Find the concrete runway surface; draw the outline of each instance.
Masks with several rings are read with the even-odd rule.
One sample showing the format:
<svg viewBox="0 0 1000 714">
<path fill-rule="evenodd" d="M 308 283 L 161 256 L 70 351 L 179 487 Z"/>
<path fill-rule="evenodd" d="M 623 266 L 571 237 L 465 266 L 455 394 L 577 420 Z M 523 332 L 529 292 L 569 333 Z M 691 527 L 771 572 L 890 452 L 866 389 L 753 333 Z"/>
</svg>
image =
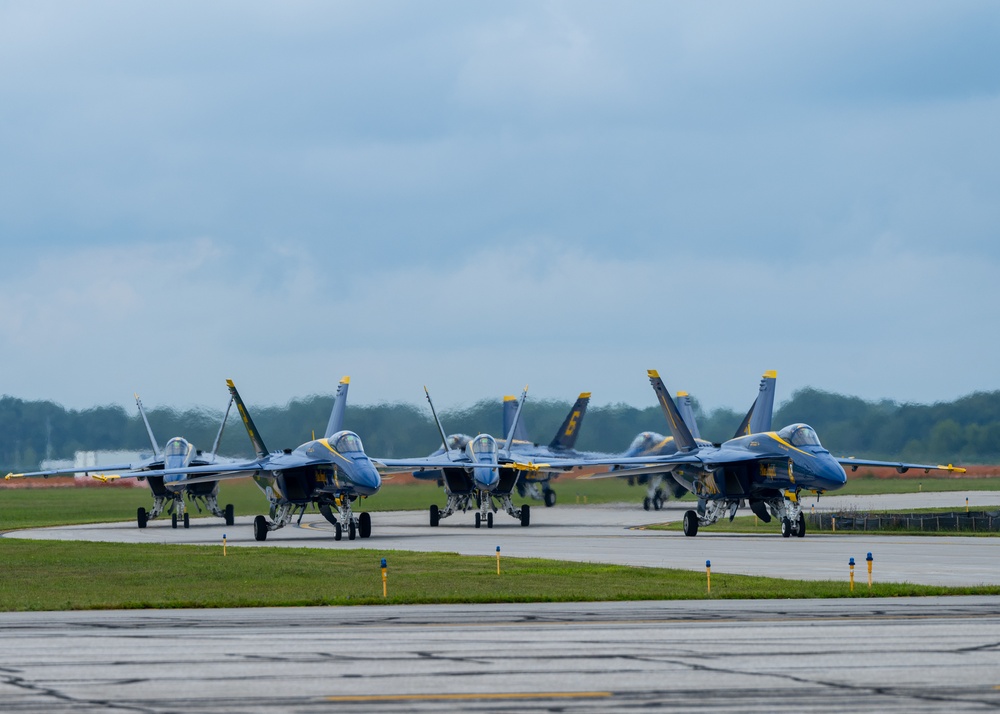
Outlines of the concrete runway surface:
<svg viewBox="0 0 1000 714">
<path fill-rule="evenodd" d="M 274 609 L 20 613 L 0 613 L 0 708 L 5 712 L 324 712 L 547 711 L 582 712 L 715 709 L 727 711 L 979 711 L 1000 708 L 1000 604 L 996 597 L 876 600 L 653 602 Z"/>
<path fill-rule="evenodd" d="M 301 524 L 270 533 L 264 544 L 254 541 L 250 517 L 239 518 L 236 525 L 228 528 L 215 518 L 194 518 L 190 529 L 171 529 L 169 521 L 152 521 L 146 529 L 138 530 L 134 522 L 37 529 L 7 533 L 2 537 L 147 543 L 220 544 L 225 532 L 229 545 L 241 547 L 268 546 L 342 548 L 455 552 L 470 555 L 493 555 L 498 544 L 504 557 L 537 557 L 579 561 L 701 570 L 709 559 L 715 572 L 771 576 L 791 579 L 846 580 L 851 556 L 858 562 L 857 577 L 866 577 L 865 555 L 872 551 L 876 580 L 941 585 L 1000 584 L 1000 537 L 938 536 L 917 537 L 862 534 L 808 534 L 803 538 L 784 539 L 775 533 L 756 535 L 723 534 L 705 526 L 694 539 L 677 532 L 643 530 L 649 524 L 679 520 L 690 505 L 671 503 L 664 510 L 646 512 L 634 505 L 563 505 L 532 508 L 532 524 L 525 529 L 503 512 L 496 515 L 494 529 L 473 528 L 473 513 L 456 514 L 430 529 L 426 511 L 374 512 L 371 539 L 334 542 L 332 525 L 317 514 L 308 514 Z M 817 503 L 820 510 L 847 508 L 895 509 L 899 508 L 964 507 L 966 496 L 976 509 L 1000 502 L 997 492 L 956 492 L 857 497 L 824 497 Z M 807 500 L 804 507 L 811 508 L 814 499 Z"/>
</svg>

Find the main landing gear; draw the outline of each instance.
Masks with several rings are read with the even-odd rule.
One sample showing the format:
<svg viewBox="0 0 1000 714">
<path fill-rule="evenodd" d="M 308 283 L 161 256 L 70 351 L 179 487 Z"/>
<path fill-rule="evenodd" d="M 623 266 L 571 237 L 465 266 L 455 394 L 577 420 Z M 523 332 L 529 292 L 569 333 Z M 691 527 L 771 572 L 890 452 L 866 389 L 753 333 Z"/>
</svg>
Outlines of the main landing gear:
<svg viewBox="0 0 1000 714">
<path fill-rule="evenodd" d="M 178 494 L 171 502 L 169 510 L 171 511 L 171 528 L 177 528 L 180 523 L 185 528 L 190 528 L 190 517 L 182 496 Z M 166 500 L 165 496 L 154 496 L 154 502 L 152 510 L 148 512 L 142 507 L 137 508 L 136 519 L 138 528 L 143 529 L 147 527 L 148 522 L 155 519 L 162 513 Z M 234 506 L 228 503 L 224 509 L 220 508 L 214 495 L 204 497 L 206 508 L 214 515 L 224 519 L 227 526 L 232 526 L 235 522 Z M 199 502 L 200 496 L 191 497 L 200 512 L 202 507 Z"/>
<path fill-rule="evenodd" d="M 480 495 L 478 508 L 475 514 L 475 528 L 481 528 L 484 522 L 487 528 L 493 528 L 494 515 L 501 507 L 509 515 L 519 520 L 522 527 L 527 527 L 530 523 L 530 506 L 526 504 L 519 509 L 514 507 L 509 494 L 494 494 Z M 461 496 L 449 493 L 448 502 L 443 510 L 435 504 L 431 505 L 429 511 L 429 523 L 431 527 L 437 527 L 442 519 L 452 515 L 460 509 L 464 512 L 471 507 L 471 495 Z M 493 502 L 495 498 L 499 502 L 499 506 Z"/>
</svg>

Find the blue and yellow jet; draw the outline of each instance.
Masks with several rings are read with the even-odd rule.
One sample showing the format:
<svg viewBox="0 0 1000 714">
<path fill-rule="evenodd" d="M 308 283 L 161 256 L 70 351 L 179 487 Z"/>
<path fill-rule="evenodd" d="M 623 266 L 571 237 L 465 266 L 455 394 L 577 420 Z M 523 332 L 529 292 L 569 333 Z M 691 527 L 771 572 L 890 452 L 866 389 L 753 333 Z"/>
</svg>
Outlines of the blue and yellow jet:
<svg viewBox="0 0 1000 714">
<path fill-rule="evenodd" d="M 686 511 L 683 521 L 684 535 L 695 536 L 700 526 L 712 525 L 727 514 L 732 521 L 739 507 L 746 505 L 765 523 L 773 517 L 780 519 L 782 537 L 805 536 L 806 527 L 799 496 L 804 492 L 823 493 L 841 488 L 846 482 L 845 464 L 854 470 L 860 466 L 892 467 L 904 473 L 909 468 L 963 473 L 964 469 L 948 466 L 834 457 L 822 445 L 815 431 L 805 423 L 792 424 L 777 431 L 770 430 L 776 372 L 766 373 L 757 398 L 735 438 L 718 445 L 705 446 L 696 441 L 656 370 L 649 370 L 648 375 L 677 447 L 676 453 L 646 460 L 645 465 L 617 473 L 624 476 L 668 471 L 674 480 L 698 498 L 697 510 Z M 617 461 L 618 465 L 641 464 L 646 456 L 634 459 Z"/>
<path fill-rule="evenodd" d="M 205 453 L 183 437 L 172 437 L 161 451 L 149 422 L 138 394 L 134 394 L 137 407 L 146 429 L 153 452 L 152 456 L 137 462 L 91 467 L 77 467 L 6 475 L 4 479 L 54 476 L 84 473 L 104 482 L 130 477 L 147 481 L 153 496 L 153 506 L 149 512 L 143 507 L 137 508 L 137 524 L 139 528 L 146 528 L 148 521 L 158 518 L 168 504 L 173 528 L 177 528 L 180 521 L 186 529 L 190 524 L 185 497 L 200 510 L 204 509 L 216 516 L 224 519 L 227 525 L 234 524 L 234 507 L 229 503 L 223 508 L 218 505 L 218 480 L 206 477 L 198 483 L 181 488 L 172 488 L 168 486 L 183 481 L 183 475 L 173 473 L 165 475 L 164 471 L 192 466 L 203 467 L 202 473 L 214 474 L 234 463 L 234 459 L 218 456 L 217 452 L 232 404 L 231 399 L 210 452 Z M 106 473 L 123 471 L 129 474 Z"/>
</svg>

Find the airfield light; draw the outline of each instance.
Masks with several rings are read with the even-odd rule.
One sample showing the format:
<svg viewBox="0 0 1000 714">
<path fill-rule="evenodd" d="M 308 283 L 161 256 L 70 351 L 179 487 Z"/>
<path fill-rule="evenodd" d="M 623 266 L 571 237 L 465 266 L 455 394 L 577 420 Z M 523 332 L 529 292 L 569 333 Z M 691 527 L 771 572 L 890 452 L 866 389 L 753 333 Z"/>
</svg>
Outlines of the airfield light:
<svg viewBox="0 0 1000 714">
<path fill-rule="evenodd" d="M 866 557 L 868 572 L 868 585 L 870 589 L 872 586 L 872 576 L 873 560 L 872 553 L 868 552 Z"/>
<path fill-rule="evenodd" d="M 496 548 L 496 559 L 497 575 L 500 575 L 500 553 L 501 549 L 499 545 Z"/>
<path fill-rule="evenodd" d="M 850 573 L 850 591 L 853 592 L 854 590 L 854 576 L 855 560 L 852 556 L 849 561 Z"/>
<path fill-rule="evenodd" d="M 387 562 L 386 558 L 382 558 L 381 561 L 382 583 L 383 585 L 383 598 L 387 598 Z"/>
<path fill-rule="evenodd" d="M 969 499 L 967 496 L 965 500 L 966 502 L 966 513 L 970 512 L 969 511 Z"/>
<path fill-rule="evenodd" d="M 227 553 L 226 551 L 227 537 L 225 533 L 223 535 L 223 553 L 225 557 Z"/>
<path fill-rule="evenodd" d="M 711 589 L 711 561 L 706 559 L 706 565 L 707 587 L 707 591 L 710 595 Z"/>
</svg>

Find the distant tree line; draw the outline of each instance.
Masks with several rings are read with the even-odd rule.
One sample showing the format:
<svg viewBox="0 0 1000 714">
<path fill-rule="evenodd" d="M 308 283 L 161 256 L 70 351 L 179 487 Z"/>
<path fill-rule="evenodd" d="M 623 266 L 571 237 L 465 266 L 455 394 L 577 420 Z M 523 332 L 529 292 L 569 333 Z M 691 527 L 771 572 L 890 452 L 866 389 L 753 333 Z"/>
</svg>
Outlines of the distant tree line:
<svg viewBox="0 0 1000 714">
<path fill-rule="evenodd" d="M 891 401 L 872 402 L 809 388 L 798 391 L 775 411 L 774 428 L 802 421 L 816 428 L 825 446 L 837 455 L 954 463 L 1000 463 L 1000 391 L 975 393 L 951 402 L 928 405 L 899 404 Z M 115 405 L 72 411 L 50 401 L 28 401 L 6 396 L 0 398 L 0 468 L 7 470 L 34 470 L 43 458 L 72 458 L 76 450 L 150 450 L 149 440 L 137 411 Z M 441 445 L 428 409 L 401 403 L 370 405 L 348 405 L 345 426 L 361 434 L 368 454 L 387 458 L 428 454 Z M 667 432 L 666 422 L 657 405 L 641 409 L 622 404 L 589 408 L 583 423 L 577 448 L 610 452 L 623 451 L 639 432 L 646 431 Z M 280 406 L 249 409 L 269 449 L 293 448 L 324 430 L 332 404 L 331 396 L 313 396 Z M 210 449 L 222 417 L 222 411 L 153 409 L 146 412 L 161 447 L 172 436 L 183 436 L 202 449 Z M 444 412 L 441 417 L 447 432 L 503 434 L 501 401 L 485 400 L 465 409 Z M 550 442 L 570 407 L 570 402 L 528 400 L 522 415 L 529 434 L 540 443 Z M 732 437 L 744 413 L 727 409 L 703 410 L 696 402 L 695 409 L 702 437 L 718 443 Z M 251 455 L 249 440 L 235 410 L 230 415 L 219 452 L 229 455 Z"/>
</svg>

